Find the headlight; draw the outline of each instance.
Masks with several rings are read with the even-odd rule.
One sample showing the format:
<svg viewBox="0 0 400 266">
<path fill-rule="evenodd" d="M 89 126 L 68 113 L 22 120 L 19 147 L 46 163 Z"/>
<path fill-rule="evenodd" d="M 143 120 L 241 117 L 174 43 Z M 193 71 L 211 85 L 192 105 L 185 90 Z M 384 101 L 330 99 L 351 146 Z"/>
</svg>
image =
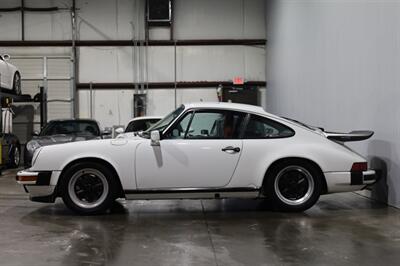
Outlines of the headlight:
<svg viewBox="0 0 400 266">
<path fill-rule="evenodd" d="M 26 147 L 29 152 L 32 153 L 41 146 L 38 141 L 34 140 L 32 140 L 28 142 Z"/>
</svg>

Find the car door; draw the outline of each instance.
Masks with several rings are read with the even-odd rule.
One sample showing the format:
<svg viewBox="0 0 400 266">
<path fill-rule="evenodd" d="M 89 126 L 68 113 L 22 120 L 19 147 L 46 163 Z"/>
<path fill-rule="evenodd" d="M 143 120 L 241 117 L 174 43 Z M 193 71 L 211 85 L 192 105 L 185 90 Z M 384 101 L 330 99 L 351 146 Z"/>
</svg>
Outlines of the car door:
<svg viewBox="0 0 400 266">
<path fill-rule="evenodd" d="M 139 189 L 186 188 L 213 188 L 227 186 L 234 172 L 239 160 L 242 149 L 241 133 L 245 114 L 237 112 L 222 110 L 194 110 L 188 112 L 165 132 L 159 146 L 151 146 L 150 141 L 141 143 L 136 150 L 136 180 Z"/>
</svg>

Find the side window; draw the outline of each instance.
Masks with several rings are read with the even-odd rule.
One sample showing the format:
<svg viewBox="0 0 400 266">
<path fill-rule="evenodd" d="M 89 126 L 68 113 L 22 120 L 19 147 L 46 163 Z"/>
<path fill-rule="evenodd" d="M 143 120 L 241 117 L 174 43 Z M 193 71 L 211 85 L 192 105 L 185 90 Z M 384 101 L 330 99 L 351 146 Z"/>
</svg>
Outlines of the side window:
<svg viewBox="0 0 400 266">
<path fill-rule="evenodd" d="M 186 114 L 184 118 L 180 120 L 177 124 L 173 126 L 165 136 L 165 138 L 170 139 L 238 139 L 240 136 L 244 120 L 246 114 L 237 112 L 219 110 L 211 111 L 204 111 L 200 110 Z"/>
<path fill-rule="evenodd" d="M 186 137 L 188 139 L 236 139 L 240 138 L 240 135 L 243 121 L 244 121 L 245 114 L 237 112 L 227 111 L 221 111 L 199 111 L 194 113 L 193 118 L 190 124 Z"/>
<path fill-rule="evenodd" d="M 221 134 L 220 129 L 222 124 L 224 120 L 224 117 L 222 113 L 205 112 L 197 112 L 194 116 L 191 124 L 189 130 L 187 137 L 188 139 L 217 138 L 221 138 Z"/>
<path fill-rule="evenodd" d="M 281 138 L 293 136 L 296 133 L 292 129 L 282 124 L 264 117 L 257 116 L 255 115 L 251 115 L 245 131 L 244 138 L 247 139 L 256 139 L 277 138 Z"/>
<path fill-rule="evenodd" d="M 182 119 L 175 125 L 173 127 L 165 136 L 165 138 L 170 139 L 184 139 L 187 132 L 188 126 L 191 120 L 193 113 L 194 112 L 190 112 L 186 114 L 183 119 Z"/>
</svg>

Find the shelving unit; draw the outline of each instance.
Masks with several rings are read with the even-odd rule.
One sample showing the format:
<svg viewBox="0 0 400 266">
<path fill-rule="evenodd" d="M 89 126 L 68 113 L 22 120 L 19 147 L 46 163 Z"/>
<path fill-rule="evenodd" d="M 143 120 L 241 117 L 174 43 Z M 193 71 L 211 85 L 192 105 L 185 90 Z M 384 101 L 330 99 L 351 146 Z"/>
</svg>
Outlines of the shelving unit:
<svg viewBox="0 0 400 266">
<path fill-rule="evenodd" d="M 40 107 L 40 124 L 42 128 L 47 120 L 47 98 L 44 87 L 40 87 L 40 92 L 32 98 L 30 95 L 18 95 L 14 94 L 8 90 L 0 89 L 0 96 L 1 108 L 7 108 L 11 107 L 13 103 L 31 103 L 35 102 L 39 103 Z M 10 138 L 10 136 L 14 134 L 1 132 L 0 139 L 1 146 L 0 153 L 0 176 L 2 171 L 6 166 L 6 162 L 4 162 L 3 157 L 3 152 L 8 148 L 8 144 L 6 142 L 5 138 Z M 3 115 L 0 115 L 0 128 L 3 129 Z"/>
</svg>

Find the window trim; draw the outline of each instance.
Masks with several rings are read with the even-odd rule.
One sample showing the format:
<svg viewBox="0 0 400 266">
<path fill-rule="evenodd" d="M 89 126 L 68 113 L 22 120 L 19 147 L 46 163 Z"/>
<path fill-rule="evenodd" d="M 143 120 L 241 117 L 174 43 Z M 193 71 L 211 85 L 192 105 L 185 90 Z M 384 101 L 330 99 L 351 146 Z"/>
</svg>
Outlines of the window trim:
<svg viewBox="0 0 400 266">
<path fill-rule="evenodd" d="M 184 138 L 182 139 L 187 139 L 187 135 L 191 125 L 194 117 L 196 113 L 196 110 L 192 112 L 191 115 L 190 119 L 185 131 Z M 180 121 L 181 121 L 187 116 L 183 117 Z"/>
<path fill-rule="evenodd" d="M 189 123 L 185 133 L 184 140 L 220 140 L 218 141 L 225 140 L 234 140 L 243 139 L 243 138 L 247 124 L 247 119 L 249 118 L 250 114 L 250 113 L 242 111 L 231 109 L 208 108 L 191 108 L 187 110 L 183 112 L 182 112 L 180 116 L 176 118 L 176 120 L 171 123 L 165 130 L 161 135 L 161 139 L 165 139 L 174 140 L 171 138 L 166 138 L 165 136 L 174 128 L 176 124 L 180 123 L 186 116 L 186 114 L 192 112 L 192 116 Z M 186 138 L 189 129 L 193 119 L 196 112 L 219 112 L 217 113 L 226 112 L 230 112 L 243 114 L 243 121 L 240 129 L 239 130 L 238 138 L 224 139 L 217 138 L 203 139 L 196 139 Z"/>
<path fill-rule="evenodd" d="M 172 140 L 174 138 L 167 138 L 166 135 L 170 133 L 172 133 L 172 131 L 176 125 L 180 123 L 186 116 L 187 114 L 192 113 L 191 116 L 188 126 L 189 126 L 193 118 L 193 115 L 195 111 L 194 109 L 188 109 L 180 114 L 175 120 L 171 122 L 163 132 L 161 132 L 161 139 L 168 139 Z M 185 136 L 183 137 L 186 137 L 187 131 L 189 127 L 187 127 L 185 131 Z"/>
</svg>

